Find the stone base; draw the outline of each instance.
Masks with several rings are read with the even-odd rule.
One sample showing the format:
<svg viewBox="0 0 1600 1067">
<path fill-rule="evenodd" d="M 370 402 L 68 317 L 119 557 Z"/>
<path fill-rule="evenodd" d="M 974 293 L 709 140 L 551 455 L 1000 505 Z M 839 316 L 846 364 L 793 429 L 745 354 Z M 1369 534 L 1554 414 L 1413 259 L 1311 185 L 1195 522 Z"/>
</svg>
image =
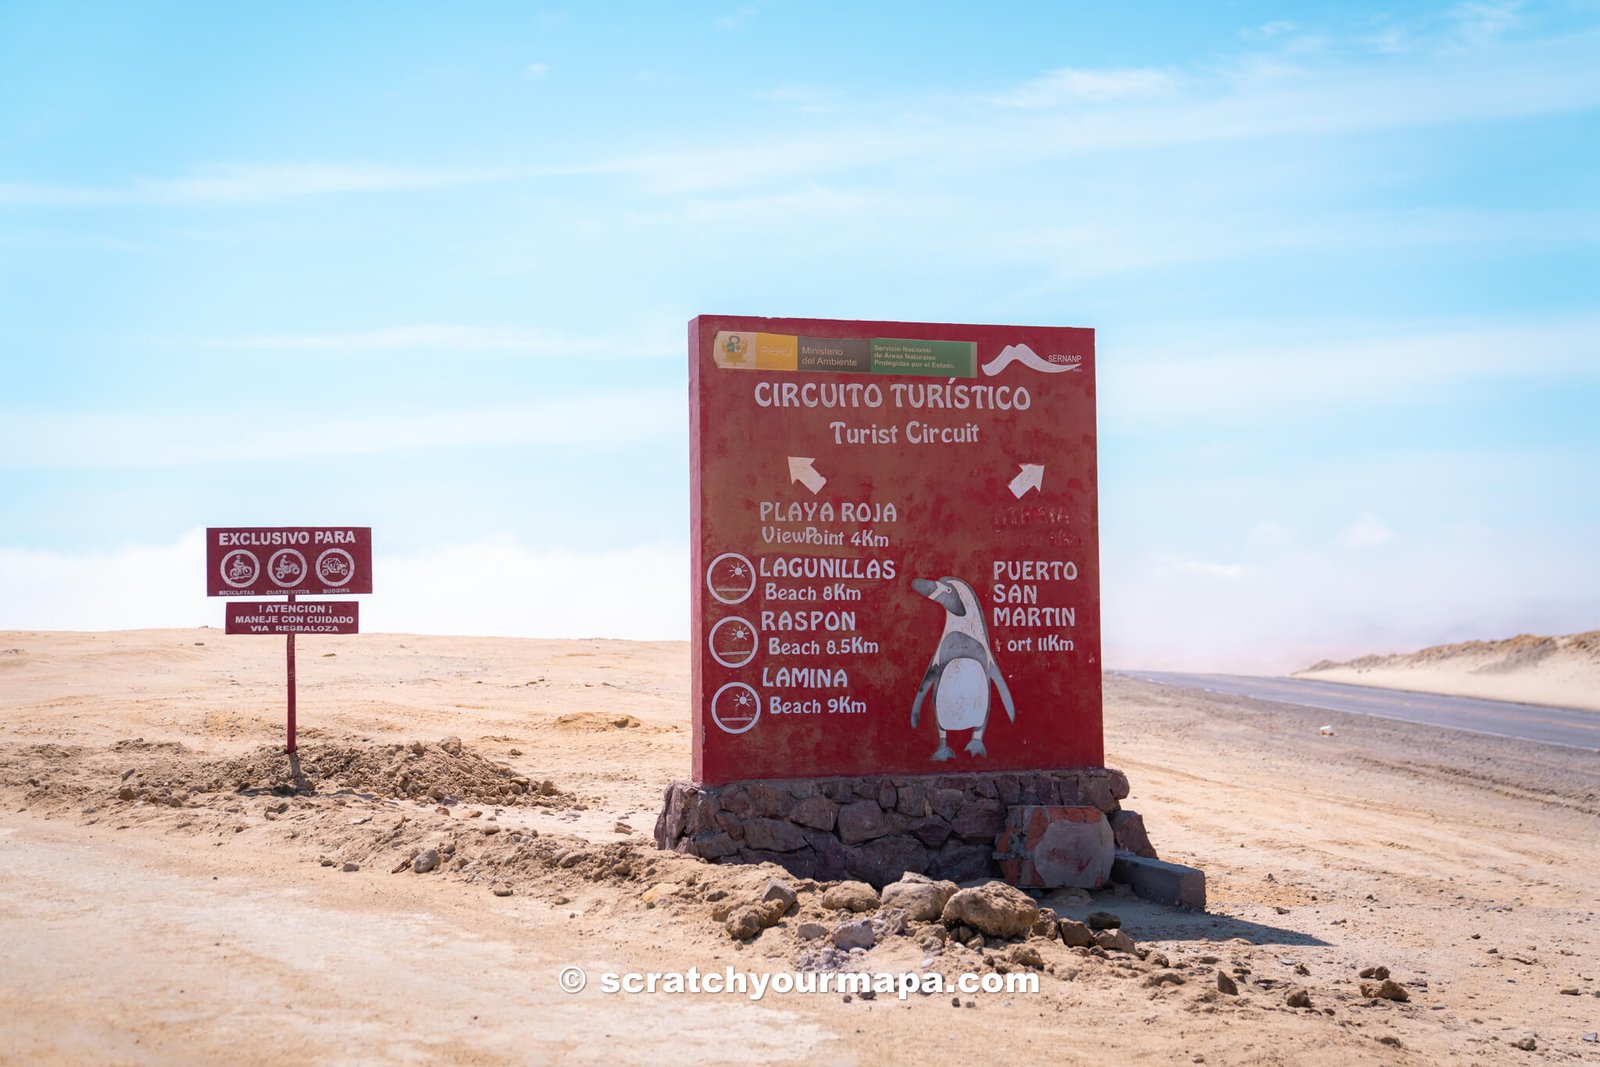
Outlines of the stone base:
<svg viewBox="0 0 1600 1067">
<path fill-rule="evenodd" d="M 656 846 L 720 862 L 773 862 L 796 876 L 821 880 L 855 879 L 881 888 L 909 871 L 958 882 L 1003 876 L 995 858 L 996 841 L 1012 805 L 1084 805 L 1112 816 L 1130 790 L 1123 772 L 1103 767 L 1076 770 L 929 776 L 873 776 L 826 779 L 744 781 L 713 786 L 674 781 L 667 789 L 655 830 Z"/>
</svg>

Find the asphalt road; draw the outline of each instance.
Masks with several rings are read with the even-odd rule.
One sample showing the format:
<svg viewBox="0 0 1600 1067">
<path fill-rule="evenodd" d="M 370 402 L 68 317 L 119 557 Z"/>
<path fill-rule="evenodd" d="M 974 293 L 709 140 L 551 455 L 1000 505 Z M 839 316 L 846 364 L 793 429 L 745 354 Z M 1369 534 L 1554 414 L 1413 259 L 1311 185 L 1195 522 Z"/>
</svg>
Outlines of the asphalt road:
<svg viewBox="0 0 1600 1067">
<path fill-rule="evenodd" d="M 1136 671 L 1113 672 L 1153 683 L 1443 727 L 1600 752 L 1600 712 L 1403 691 L 1291 678 Z"/>
</svg>

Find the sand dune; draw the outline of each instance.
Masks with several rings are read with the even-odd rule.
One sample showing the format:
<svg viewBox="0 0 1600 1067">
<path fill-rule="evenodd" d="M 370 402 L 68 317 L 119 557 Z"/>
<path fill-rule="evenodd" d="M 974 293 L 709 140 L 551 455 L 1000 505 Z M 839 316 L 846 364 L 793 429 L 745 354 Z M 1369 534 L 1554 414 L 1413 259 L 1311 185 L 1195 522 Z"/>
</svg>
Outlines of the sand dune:
<svg viewBox="0 0 1600 1067">
<path fill-rule="evenodd" d="M 1365 656 L 1345 662 L 1321 661 L 1293 676 L 1375 687 L 1587 709 L 1600 711 L 1600 630 L 1564 636 L 1520 635 L 1503 640 L 1475 641 L 1430 647 L 1413 653 Z"/>
</svg>

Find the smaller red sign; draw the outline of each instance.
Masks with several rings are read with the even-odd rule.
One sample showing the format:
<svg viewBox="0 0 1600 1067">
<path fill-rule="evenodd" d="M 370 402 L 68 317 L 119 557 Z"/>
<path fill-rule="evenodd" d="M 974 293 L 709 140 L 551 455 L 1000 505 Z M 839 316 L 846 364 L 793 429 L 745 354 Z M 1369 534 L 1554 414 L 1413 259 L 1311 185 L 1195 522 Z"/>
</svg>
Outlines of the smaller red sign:
<svg viewBox="0 0 1600 1067">
<path fill-rule="evenodd" d="M 227 604 L 226 635 L 354 634 L 358 633 L 359 605 L 356 601 L 244 602 L 235 602 Z"/>
<path fill-rule="evenodd" d="M 364 594 L 372 592 L 370 527 L 278 527 L 274 528 L 208 528 L 207 533 L 207 596 L 271 596 Z"/>
</svg>

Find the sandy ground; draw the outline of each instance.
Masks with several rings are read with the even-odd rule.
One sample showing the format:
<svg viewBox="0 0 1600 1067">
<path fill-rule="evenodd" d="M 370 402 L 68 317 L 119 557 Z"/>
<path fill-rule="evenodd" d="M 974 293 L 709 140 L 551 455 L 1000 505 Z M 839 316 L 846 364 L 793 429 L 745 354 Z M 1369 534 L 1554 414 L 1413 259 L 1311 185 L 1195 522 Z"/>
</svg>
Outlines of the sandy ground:
<svg viewBox="0 0 1600 1067">
<path fill-rule="evenodd" d="M 815 886 L 800 881 L 800 912 L 746 944 L 731 940 L 716 915 L 759 894 L 772 868 L 721 868 L 655 851 L 648 841 L 663 784 L 688 766 L 687 655 L 684 645 L 368 636 L 301 640 L 302 792 L 281 754 L 282 640 L 197 630 L 0 636 L 0 1060 L 18 1063 L 386 1063 L 885 1062 L 1388 1063 L 1600 1061 L 1600 946 L 1600 755 L 1107 679 L 1107 743 L 1162 854 L 1210 873 L 1211 914 L 1184 914 L 1111 894 L 1046 898 L 1065 917 L 1113 909 L 1149 956 L 1087 956 L 1052 941 L 1032 941 L 1045 965 L 1038 994 L 909 997 L 606 995 L 601 973 L 737 967 L 765 973 L 833 966 L 797 935 L 801 922 L 826 918 Z M 844 965 L 867 971 L 1020 972 L 1016 946 L 929 949 L 896 936 Z M 1381 963 L 1411 992 L 1407 1003 L 1363 999 L 1356 971 Z M 583 993 L 562 993 L 556 972 L 575 963 L 591 974 Z M 440 870 L 418 875 L 407 861 L 426 848 L 442 849 Z M 1217 970 L 1237 976 L 1238 996 L 1217 992 Z M 1285 1005 L 1293 986 L 1308 990 L 1311 1008 Z"/>
<path fill-rule="evenodd" d="M 1600 630 L 1562 636 L 1521 635 L 1498 641 L 1474 641 L 1428 648 L 1417 652 L 1391 655 L 1372 655 L 1341 663 L 1324 661 L 1293 676 L 1332 682 L 1600 711 Z"/>
</svg>

